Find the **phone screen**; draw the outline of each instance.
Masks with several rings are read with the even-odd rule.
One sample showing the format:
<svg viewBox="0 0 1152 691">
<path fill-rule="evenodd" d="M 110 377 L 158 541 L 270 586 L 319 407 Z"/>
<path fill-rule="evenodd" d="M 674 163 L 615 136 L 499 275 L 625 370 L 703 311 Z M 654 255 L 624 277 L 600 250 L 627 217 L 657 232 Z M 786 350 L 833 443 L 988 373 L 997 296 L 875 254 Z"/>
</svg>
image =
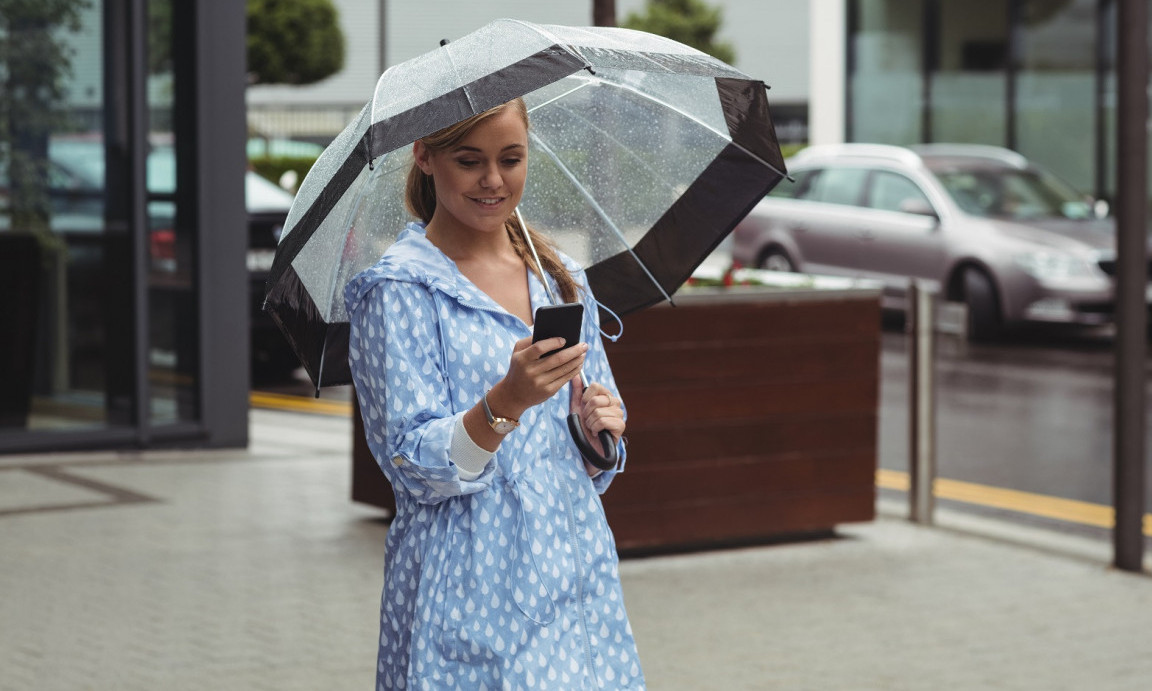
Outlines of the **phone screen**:
<svg viewBox="0 0 1152 691">
<path fill-rule="evenodd" d="M 564 347 L 547 353 L 541 357 L 546 357 L 565 348 L 575 345 L 580 342 L 583 313 L 583 304 L 578 302 L 537 308 L 535 313 L 533 331 L 533 343 L 553 337 L 563 337 L 565 341 Z"/>
</svg>

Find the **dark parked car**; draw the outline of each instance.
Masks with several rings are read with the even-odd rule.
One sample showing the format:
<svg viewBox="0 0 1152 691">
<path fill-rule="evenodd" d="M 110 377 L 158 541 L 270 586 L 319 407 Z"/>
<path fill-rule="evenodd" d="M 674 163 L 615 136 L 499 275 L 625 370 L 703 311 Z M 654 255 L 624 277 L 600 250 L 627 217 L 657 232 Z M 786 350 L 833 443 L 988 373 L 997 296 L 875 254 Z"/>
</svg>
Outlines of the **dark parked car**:
<svg viewBox="0 0 1152 691">
<path fill-rule="evenodd" d="M 49 194 L 53 230 L 65 240 L 75 264 L 90 254 L 93 261 L 100 261 L 97 248 L 104 229 L 105 164 L 103 142 L 97 134 L 56 137 L 49 144 Z M 299 365 L 287 342 L 262 308 L 265 285 L 273 254 L 294 196 L 250 170 L 245 175 L 245 196 L 248 215 L 248 251 L 249 293 L 253 374 L 259 378 L 284 376 Z M 155 196 L 148 205 L 150 273 L 154 284 L 170 287 L 189 282 L 190 263 L 181 256 L 189 251 L 175 234 L 175 203 L 169 196 L 176 190 L 175 152 L 168 140 L 153 140 L 148 156 L 147 183 L 149 193 Z M 176 330 L 162 324 L 154 327 L 153 348 L 159 340 L 161 353 L 153 355 L 163 360 L 177 348 L 171 341 Z M 8 186 L 6 166 L 0 166 L 0 232 L 8 225 Z M 153 322 L 176 319 L 163 310 L 154 311 Z"/>
<path fill-rule="evenodd" d="M 988 146 L 939 144 L 908 147 L 862 144 L 845 144 L 805 148 L 787 162 L 796 183 L 782 182 L 734 229 L 732 257 L 738 262 L 759 268 L 875 279 L 884 282 L 886 307 L 903 308 L 910 277 L 920 279 L 948 299 L 967 303 L 971 338 L 994 338 L 1004 327 L 1031 322 L 1094 325 L 1110 322 L 1113 306 L 1116 231 L 1103 206 L 1011 150 Z"/>
</svg>

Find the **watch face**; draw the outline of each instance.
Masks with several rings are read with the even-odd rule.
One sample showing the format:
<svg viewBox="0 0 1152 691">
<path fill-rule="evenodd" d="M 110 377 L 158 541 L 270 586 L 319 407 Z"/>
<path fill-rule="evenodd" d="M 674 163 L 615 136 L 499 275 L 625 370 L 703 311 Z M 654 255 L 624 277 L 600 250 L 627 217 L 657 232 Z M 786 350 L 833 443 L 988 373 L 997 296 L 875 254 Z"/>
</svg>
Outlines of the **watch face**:
<svg viewBox="0 0 1152 691">
<path fill-rule="evenodd" d="M 517 427 L 517 423 L 504 419 L 497 419 L 493 421 L 492 426 L 495 431 L 500 434 L 508 434 Z"/>
</svg>

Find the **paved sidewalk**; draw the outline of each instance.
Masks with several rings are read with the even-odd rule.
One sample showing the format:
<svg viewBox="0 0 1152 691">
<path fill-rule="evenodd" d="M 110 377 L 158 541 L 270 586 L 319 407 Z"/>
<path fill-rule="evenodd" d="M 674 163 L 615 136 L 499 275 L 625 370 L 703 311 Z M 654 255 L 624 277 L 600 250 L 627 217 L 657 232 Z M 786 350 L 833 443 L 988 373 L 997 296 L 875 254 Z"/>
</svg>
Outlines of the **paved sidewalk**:
<svg viewBox="0 0 1152 691">
<path fill-rule="evenodd" d="M 375 511 L 348 501 L 351 425 L 346 419 L 256 410 L 251 413 L 252 444 L 248 450 L 0 456 L 0 689 L 5 691 L 98 690 L 372 689 L 378 602 L 386 525 Z M 1152 687 L 1152 577 L 1111 570 L 1108 544 L 943 513 L 940 528 L 913 527 L 897 515 L 904 507 L 883 502 L 879 521 L 841 527 L 835 539 L 624 561 L 622 568 L 625 595 L 651 690 L 723 689 L 1074 689 L 1144 691 Z"/>
</svg>

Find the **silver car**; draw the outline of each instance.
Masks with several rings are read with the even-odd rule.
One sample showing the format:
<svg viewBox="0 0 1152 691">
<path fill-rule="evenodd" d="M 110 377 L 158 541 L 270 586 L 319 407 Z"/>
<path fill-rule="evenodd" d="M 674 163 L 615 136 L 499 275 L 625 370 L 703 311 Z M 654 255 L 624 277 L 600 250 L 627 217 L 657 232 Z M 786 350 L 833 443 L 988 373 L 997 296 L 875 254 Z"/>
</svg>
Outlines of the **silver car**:
<svg viewBox="0 0 1152 691">
<path fill-rule="evenodd" d="M 733 259 L 749 267 L 874 279 L 885 283 L 885 307 L 902 308 L 910 277 L 920 279 L 947 299 L 968 304 L 970 338 L 995 338 L 1005 327 L 1030 322 L 1095 325 L 1111 322 L 1115 260 L 1115 229 L 1104 207 L 1011 150 L 983 145 L 923 145 L 906 148 L 886 145 L 847 144 L 809 147 L 787 161 L 795 182 L 782 181 L 739 225 L 733 233 Z"/>
</svg>

